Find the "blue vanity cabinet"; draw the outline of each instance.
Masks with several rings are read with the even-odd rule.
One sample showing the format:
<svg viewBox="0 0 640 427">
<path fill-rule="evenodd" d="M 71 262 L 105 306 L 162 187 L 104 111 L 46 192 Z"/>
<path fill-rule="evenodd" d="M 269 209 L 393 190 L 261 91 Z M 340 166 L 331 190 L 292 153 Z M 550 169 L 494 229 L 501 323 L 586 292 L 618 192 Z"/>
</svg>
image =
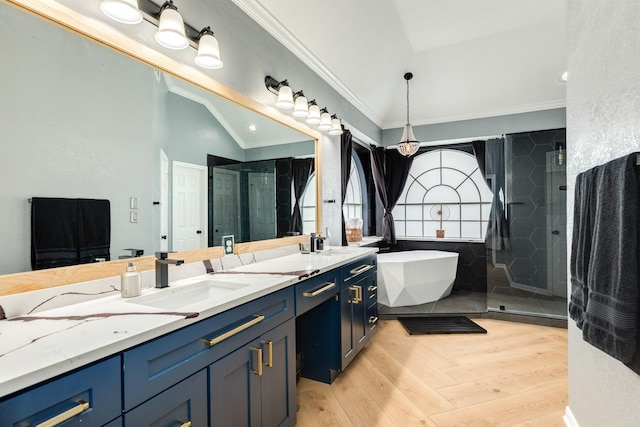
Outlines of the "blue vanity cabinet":
<svg viewBox="0 0 640 427">
<path fill-rule="evenodd" d="M 209 367 L 211 427 L 244 426 L 260 427 L 291 426 L 295 425 L 296 402 L 295 377 L 295 319 L 290 319 L 216 362 Z"/>
<path fill-rule="evenodd" d="M 0 426 L 34 426 L 49 422 L 43 425 L 55 425 L 62 424 L 66 427 L 85 426 L 102 426 L 121 416 L 121 377 L 120 356 L 115 356 L 36 386 L 12 397 L 0 401 Z"/>
<path fill-rule="evenodd" d="M 340 322 L 340 336 L 342 360 L 341 365 L 341 370 L 345 369 L 367 342 L 373 330 L 371 326 L 370 319 L 374 304 L 377 311 L 377 259 L 375 254 L 347 265 L 340 269 L 341 279 L 340 305 L 341 309 Z M 378 323 L 376 318 L 374 323 Z"/>
<path fill-rule="evenodd" d="M 208 426 L 207 389 L 207 375 L 206 370 L 202 370 L 173 386 L 134 409 L 124 414 L 124 427 L 170 427 L 193 426 Z"/>
</svg>

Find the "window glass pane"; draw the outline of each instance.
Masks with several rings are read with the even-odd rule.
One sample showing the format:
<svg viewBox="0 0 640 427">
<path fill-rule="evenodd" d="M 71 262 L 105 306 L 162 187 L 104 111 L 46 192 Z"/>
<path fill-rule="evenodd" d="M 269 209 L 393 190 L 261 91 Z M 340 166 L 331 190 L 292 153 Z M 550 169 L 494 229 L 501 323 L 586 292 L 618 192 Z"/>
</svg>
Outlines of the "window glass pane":
<svg viewBox="0 0 640 427">
<path fill-rule="evenodd" d="M 483 238 L 483 231 L 486 223 L 478 222 L 462 222 L 462 238 L 466 238 L 473 239 Z"/>
<path fill-rule="evenodd" d="M 481 220 L 481 204 L 466 204 L 462 206 L 462 215 L 461 220 L 472 220 L 477 221 Z"/>
<path fill-rule="evenodd" d="M 425 190 L 422 186 L 417 183 L 413 183 L 409 188 L 404 199 L 402 198 L 398 200 L 404 200 L 405 203 L 422 203 L 425 194 Z"/>
<path fill-rule="evenodd" d="M 426 171 L 440 167 L 440 158 L 438 150 L 434 150 L 417 156 L 414 159 L 411 170 L 421 171 Z"/>
<path fill-rule="evenodd" d="M 417 176 L 416 180 L 427 190 L 437 185 L 441 184 L 440 169 L 436 169 L 438 170 L 433 170 L 422 173 Z M 413 165 L 412 168 L 413 171 Z"/>
<path fill-rule="evenodd" d="M 491 191 L 487 184 L 485 179 L 482 176 L 479 170 L 478 170 L 472 174 L 471 177 L 478 186 L 482 201 L 486 202 L 491 201 L 493 196 Z"/>
<path fill-rule="evenodd" d="M 394 219 L 395 228 L 396 232 L 396 236 L 406 236 L 405 231 L 405 222 L 403 221 L 395 221 Z"/>
<path fill-rule="evenodd" d="M 403 205 L 396 205 L 392 211 L 392 214 L 394 218 L 394 220 L 404 220 L 405 218 L 405 206 Z"/>
<path fill-rule="evenodd" d="M 421 206 L 409 205 L 407 206 L 406 207 L 406 219 L 409 220 L 415 220 L 422 221 L 422 212 Z"/>
<path fill-rule="evenodd" d="M 441 228 L 440 227 L 440 222 L 432 221 L 425 221 L 424 224 L 425 229 L 424 232 L 424 236 L 427 237 L 431 237 L 435 238 L 436 236 L 436 230 Z"/>
<path fill-rule="evenodd" d="M 442 171 L 442 183 L 450 186 L 456 189 L 467 177 L 467 175 L 462 173 L 458 170 L 450 169 L 445 167 Z"/>
<path fill-rule="evenodd" d="M 469 174 L 476 169 L 478 165 L 475 157 L 467 153 L 456 150 L 442 150 L 442 167 L 451 167 L 459 170 Z"/>
<path fill-rule="evenodd" d="M 442 225 L 442 229 L 445 230 L 445 238 L 459 238 L 460 236 L 460 222 L 456 221 L 445 221 Z"/>
<path fill-rule="evenodd" d="M 427 194 L 424 201 L 426 203 L 460 203 L 460 198 L 454 189 L 442 185 L 438 185 L 430 190 Z"/>
<path fill-rule="evenodd" d="M 422 221 L 407 221 L 406 224 L 406 229 L 405 236 L 410 237 L 422 237 Z"/>
<path fill-rule="evenodd" d="M 458 189 L 461 199 L 467 202 L 480 202 L 480 194 L 477 187 L 475 183 L 469 179 L 462 183 Z"/>
<path fill-rule="evenodd" d="M 487 203 L 482 205 L 482 219 L 487 221 L 490 215 L 491 208 L 491 204 L 489 203 Z"/>
</svg>

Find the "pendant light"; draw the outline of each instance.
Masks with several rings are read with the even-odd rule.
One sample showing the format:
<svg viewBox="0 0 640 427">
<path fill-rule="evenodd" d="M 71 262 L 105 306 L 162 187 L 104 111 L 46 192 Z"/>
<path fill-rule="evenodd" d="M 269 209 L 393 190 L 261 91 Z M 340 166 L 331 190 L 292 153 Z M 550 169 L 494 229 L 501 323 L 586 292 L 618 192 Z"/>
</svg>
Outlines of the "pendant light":
<svg viewBox="0 0 640 427">
<path fill-rule="evenodd" d="M 137 24 L 141 22 L 143 18 L 143 16 L 139 9 L 137 0 L 105 0 L 101 2 L 100 7 L 103 13 L 114 21 L 126 24 Z"/>
<path fill-rule="evenodd" d="M 409 119 L 409 82 L 413 77 L 413 73 L 405 73 L 404 78 L 407 83 L 407 122 L 404 127 L 403 133 L 400 141 L 397 146 L 397 150 L 403 155 L 408 157 L 414 154 L 418 151 L 419 147 L 419 142 L 415 137 L 413 133 L 411 125 Z"/>
<path fill-rule="evenodd" d="M 209 26 L 202 29 L 198 37 L 198 51 L 194 60 L 196 64 L 204 68 L 211 69 L 218 69 L 222 67 L 223 63 L 220 56 L 219 44 Z"/>
<path fill-rule="evenodd" d="M 189 46 L 189 41 L 186 36 L 184 22 L 172 0 L 170 0 L 164 3 L 160 11 L 160 16 L 158 30 L 155 35 L 156 41 L 161 45 L 170 49 L 184 49 Z"/>
</svg>

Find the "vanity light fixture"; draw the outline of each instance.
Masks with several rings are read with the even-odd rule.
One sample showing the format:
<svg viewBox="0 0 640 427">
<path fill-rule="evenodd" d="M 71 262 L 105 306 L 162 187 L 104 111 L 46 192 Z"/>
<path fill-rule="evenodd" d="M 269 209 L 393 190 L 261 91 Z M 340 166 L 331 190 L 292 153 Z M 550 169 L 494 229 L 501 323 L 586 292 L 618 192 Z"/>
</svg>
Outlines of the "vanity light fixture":
<svg viewBox="0 0 640 427">
<path fill-rule="evenodd" d="M 219 45 L 217 40 L 214 36 L 213 32 L 209 26 L 207 26 L 200 31 L 198 39 L 198 51 L 195 60 L 196 64 L 204 68 L 211 69 L 220 69 L 223 65 L 220 55 Z"/>
<path fill-rule="evenodd" d="M 407 122 L 404 127 L 403 133 L 400 141 L 397 147 L 398 152 L 407 157 L 411 156 L 417 152 L 419 148 L 419 141 L 415 137 L 413 133 L 411 125 L 409 119 L 409 82 L 413 77 L 413 73 L 405 73 L 404 78 L 407 83 Z"/>
<path fill-rule="evenodd" d="M 331 129 L 332 128 L 331 117 L 326 108 L 323 108 L 319 111 L 321 111 L 320 119 L 321 119 L 319 126 L 318 124 L 318 129 L 327 131 Z"/>
<path fill-rule="evenodd" d="M 292 113 L 294 117 L 306 118 L 309 114 L 309 109 L 308 102 L 302 90 L 297 92 L 293 95 L 294 101 L 294 109 Z"/>
<path fill-rule="evenodd" d="M 158 30 L 155 35 L 156 41 L 161 45 L 170 49 L 174 49 L 178 50 L 187 48 L 189 45 L 189 41 L 186 36 L 184 22 L 172 0 L 169 0 L 163 4 L 160 10 L 160 15 L 158 27 Z"/>
<path fill-rule="evenodd" d="M 278 96 L 275 106 L 282 109 L 290 109 L 294 108 L 293 90 L 289 86 L 289 84 L 286 79 L 280 82 L 276 80 L 270 76 L 265 76 L 265 84 L 268 90 Z"/>
<path fill-rule="evenodd" d="M 343 132 L 341 122 L 339 118 L 338 119 L 336 114 L 332 114 L 334 115 L 331 115 L 331 127 L 329 130 L 329 134 L 332 135 L 341 135 Z"/>
<path fill-rule="evenodd" d="M 309 101 L 308 107 L 309 113 L 306 119 L 306 123 L 308 124 L 315 125 L 319 124 L 321 120 L 320 117 L 320 109 L 315 100 L 316 99 Z"/>
<path fill-rule="evenodd" d="M 135 24 L 139 23 L 143 20 L 143 16 L 139 9 L 137 0 L 105 0 L 101 2 L 100 7 L 104 14 L 115 21 L 126 24 Z"/>
<path fill-rule="evenodd" d="M 194 62 L 202 68 L 213 69 L 219 69 L 224 65 L 221 59 L 219 45 L 210 27 L 208 26 L 199 31 L 184 22 L 172 0 L 167 0 L 161 7 L 151 0 L 103 0 L 100 5 L 102 12 L 110 18 L 118 22 L 129 24 L 136 24 L 144 20 L 159 28 L 155 35 L 156 41 L 163 46 L 172 49 L 183 49 L 190 46 L 197 50 L 197 54 Z"/>
</svg>

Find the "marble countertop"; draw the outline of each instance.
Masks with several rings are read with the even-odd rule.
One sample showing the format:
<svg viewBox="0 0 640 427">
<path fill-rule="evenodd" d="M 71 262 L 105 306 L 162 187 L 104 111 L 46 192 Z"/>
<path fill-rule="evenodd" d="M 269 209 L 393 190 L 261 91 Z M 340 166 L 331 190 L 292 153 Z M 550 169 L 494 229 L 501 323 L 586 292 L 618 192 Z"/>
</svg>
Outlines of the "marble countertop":
<svg viewBox="0 0 640 427">
<path fill-rule="evenodd" d="M 150 288 L 144 289 L 141 297 L 124 299 L 116 291 L 114 283 L 119 284 L 119 277 L 103 280 L 99 285 L 107 289 L 102 297 L 99 290 L 65 290 L 63 294 L 87 295 L 87 300 L 57 306 L 53 308 L 11 316 L 11 297 L 0 298 L 0 304 L 8 314 L 6 319 L 0 321 L 0 397 L 4 396 L 93 362 L 219 313 L 300 282 L 309 273 L 320 274 L 376 252 L 377 248 L 361 248 L 342 247 L 329 249 L 320 253 L 303 254 L 297 253 L 235 267 L 209 274 L 199 274 L 171 282 L 169 288 L 162 289 Z M 185 291 L 204 284 L 193 284 L 205 280 L 233 288 L 210 298 L 190 299 Z M 37 307 L 54 298 L 49 290 L 30 293 L 31 306 Z M 164 297 L 169 293 L 175 293 L 170 297 Z"/>
</svg>

